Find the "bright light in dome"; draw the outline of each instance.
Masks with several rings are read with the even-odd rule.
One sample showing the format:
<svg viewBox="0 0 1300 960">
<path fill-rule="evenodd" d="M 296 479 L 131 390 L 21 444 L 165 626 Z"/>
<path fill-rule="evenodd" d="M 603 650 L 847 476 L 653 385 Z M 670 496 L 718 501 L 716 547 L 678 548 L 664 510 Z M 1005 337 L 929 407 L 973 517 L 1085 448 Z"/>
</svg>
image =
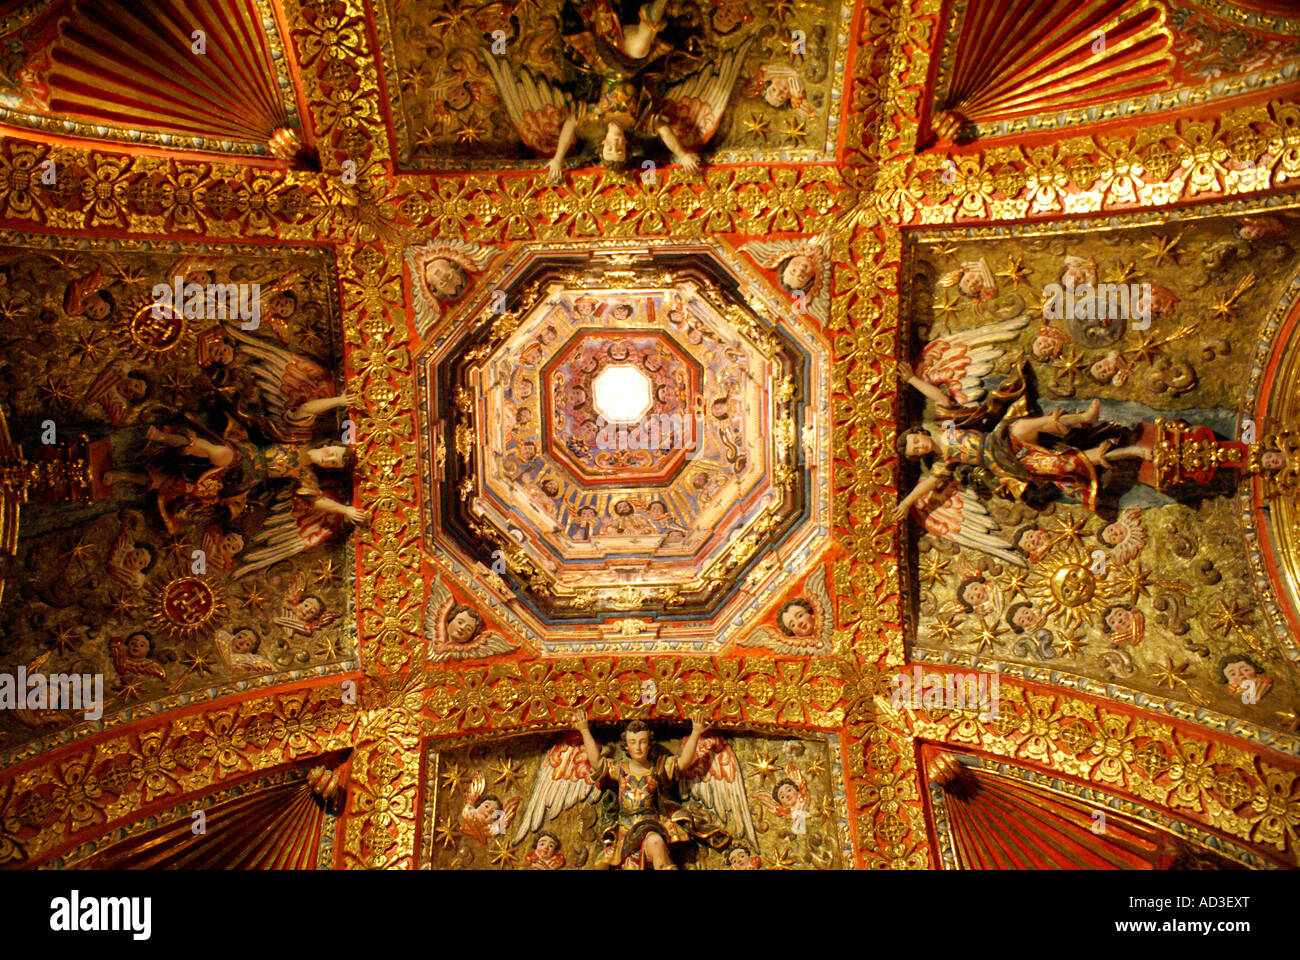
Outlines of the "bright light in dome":
<svg viewBox="0 0 1300 960">
<path fill-rule="evenodd" d="M 599 373 L 593 382 L 594 405 L 598 413 L 610 422 L 634 422 L 640 420 L 651 408 L 651 384 L 646 375 L 634 366 L 623 364 L 608 367 Z"/>
</svg>

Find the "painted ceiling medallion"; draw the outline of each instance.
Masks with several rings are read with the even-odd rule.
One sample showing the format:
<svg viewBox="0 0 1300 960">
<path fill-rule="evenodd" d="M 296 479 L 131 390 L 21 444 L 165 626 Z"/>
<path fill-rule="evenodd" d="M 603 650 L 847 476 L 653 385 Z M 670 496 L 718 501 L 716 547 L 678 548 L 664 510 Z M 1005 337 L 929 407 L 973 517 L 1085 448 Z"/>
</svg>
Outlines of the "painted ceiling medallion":
<svg viewBox="0 0 1300 960">
<path fill-rule="evenodd" d="M 489 286 L 519 308 L 501 316 L 469 304 L 470 326 L 426 358 L 429 409 L 442 413 L 430 427 L 449 431 L 456 456 L 448 461 L 429 528 L 434 544 L 471 563 L 500 551 L 507 561 L 505 578 L 518 593 L 520 612 L 542 632 L 548 622 L 589 624 L 597 636 L 599 620 L 633 611 L 694 620 L 732 613 L 750 597 L 741 582 L 777 583 L 787 572 L 770 560 L 750 577 L 768 551 L 814 542 L 824 516 L 821 495 L 801 469 L 807 458 L 796 438 L 816 418 L 825 370 L 821 345 L 791 314 L 775 325 L 781 300 L 748 299 L 739 292 L 756 279 L 719 246 L 695 245 L 634 252 L 617 249 L 583 264 L 560 252 L 527 252 Z M 682 623 L 694 636 L 710 628 Z"/>
</svg>

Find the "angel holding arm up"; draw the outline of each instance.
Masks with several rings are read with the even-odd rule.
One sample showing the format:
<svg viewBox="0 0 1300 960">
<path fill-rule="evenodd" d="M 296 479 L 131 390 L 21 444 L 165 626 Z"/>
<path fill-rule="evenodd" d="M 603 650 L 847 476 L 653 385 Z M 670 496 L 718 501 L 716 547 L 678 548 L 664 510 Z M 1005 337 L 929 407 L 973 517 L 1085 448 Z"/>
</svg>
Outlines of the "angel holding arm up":
<svg viewBox="0 0 1300 960">
<path fill-rule="evenodd" d="M 591 734 L 584 711 L 573 714 L 573 727 L 581 737 L 581 757 L 572 756 L 577 745 L 558 744 L 539 773 L 521 829 L 539 826 L 544 817 L 570 805 L 582 796 L 575 774 L 585 769 L 588 792 L 606 783 L 617 787 L 617 822 L 605 831 L 605 868 L 640 869 L 677 869 L 669 854 L 670 847 L 698 840 L 721 851 L 732 841 L 726 830 L 705 823 L 666 795 L 675 781 L 682 783 L 688 793 L 740 827 L 743 837 L 753 843 L 755 834 L 737 758 L 725 739 L 716 735 L 705 736 L 706 725 L 700 716 L 692 719 L 692 729 L 678 757 L 664 751 L 656 752 L 652 730 L 643 721 L 631 721 L 622 734 L 626 760 L 602 757 L 600 746 Z"/>
</svg>

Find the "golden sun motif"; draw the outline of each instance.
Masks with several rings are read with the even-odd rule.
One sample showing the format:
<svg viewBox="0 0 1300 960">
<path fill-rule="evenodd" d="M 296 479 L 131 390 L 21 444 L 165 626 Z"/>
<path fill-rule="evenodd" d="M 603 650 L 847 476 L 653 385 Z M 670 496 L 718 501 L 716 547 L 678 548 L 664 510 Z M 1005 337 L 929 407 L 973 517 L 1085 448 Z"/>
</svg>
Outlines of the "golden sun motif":
<svg viewBox="0 0 1300 960">
<path fill-rule="evenodd" d="M 1030 574 L 1030 583 L 1025 589 L 1026 596 L 1052 621 L 1065 626 L 1067 630 L 1083 625 L 1091 626 L 1116 594 L 1116 585 L 1106 581 L 1106 575 L 1094 572 L 1093 560 L 1076 543 L 1064 544 L 1058 543 Z"/>
</svg>

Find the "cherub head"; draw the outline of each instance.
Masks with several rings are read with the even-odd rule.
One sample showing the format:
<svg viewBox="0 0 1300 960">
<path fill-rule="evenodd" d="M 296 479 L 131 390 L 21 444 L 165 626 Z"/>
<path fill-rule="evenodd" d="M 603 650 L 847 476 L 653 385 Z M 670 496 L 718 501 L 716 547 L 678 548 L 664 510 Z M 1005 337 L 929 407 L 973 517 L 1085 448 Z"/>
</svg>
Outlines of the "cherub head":
<svg viewBox="0 0 1300 960">
<path fill-rule="evenodd" d="M 456 299 L 463 291 L 467 283 L 467 276 L 463 268 L 455 262 L 445 257 L 438 257 L 431 260 L 424 268 L 424 279 L 429 289 L 437 299 L 448 300 Z"/>
<path fill-rule="evenodd" d="M 806 637 L 812 635 L 816 627 L 816 614 L 811 602 L 805 598 L 797 597 L 789 600 L 779 609 L 777 617 L 777 627 L 788 636 L 795 636 Z"/>
<path fill-rule="evenodd" d="M 630 319 L 633 314 L 633 309 L 632 305 L 626 302 L 619 302 L 614 305 L 610 312 L 613 318 L 621 321 Z M 615 346 L 621 349 L 621 355 L 616 355 L 614 346 L 610 349 L 610 355 L 615 359 L 623 359 L 627 356 L 628 348 L 624 342 Z"/>
<path fill-rule="evenodd" d="M 555 498 L 559 496 L 561 492 L 561 487 L 557 480 L 551 477 L 547 477 L 542 480 L 539 486 L 543 493 L 550 497 Z"/>
<path fill-rule="evenodd" d="M 237 630 L 233 635 L 230 642 L 231 652 L 249 654 L 255 653 L 260 648 L 260 638 L 252 628 L 244 627 Z"/>
<path fill-rule="evenodd" d="M 772 796 L 779 804 L 787 809 L 793 809 L 800 800 L 800 791 L 794 782 L 788 779 L 781 779 L 773 789 Z"/>
<path fill-rule="evenodd" d="M 1093 363 L 1089 368 L 1089 375 L 1099 383 L 1107 383 L 1119 387 L 1124 386 L 1128 379 L 1129 373 L 1127 366 L 1116 351 L 1110 351 L 1102 358 Z"/>
<path fill-rule="evenodd" d="M 1036 525 L 1030 524 L 1018 529 L 1012 539 L 1012 545 L 1027 556 L 1031 561 L 1035 562 L 1041 558 L 1051 545 L 1051 537 L 1049 533 Z"/>
<path fill-rule="evenodd" d="M 747 870 L 754 869 L 753 855 L 744 845 L 736 845 L 731 848 L 726 855 L 726 861 L 730 869 L 737 870 Z"/>
<path fill-rule="evenodd" d="M 1260 457 L 1260 465 L 1264 470 L 1275 471 L 1281 470 L 1285 468 L 1287 463 L 1286 456 L 1281 452 L 1277 450 L 1265 450 Z"/>
<path fill-rule="evenodd" d="M 155 649 L 153 640 L 147 633 L 137 632 L 128 636 L 124 642 L 124 648 L 128 656 L 132 659 L 144 659 L 152 657 Z"/>
<path fill-rule="evenodd" d="M 321 599 L 313 595 L 303 596 L 294 609 L 298 618 L 304 622 L 309 623 L 319 619 L 325 611 L 325 605 Z"/>
<path fill-rule="evenodd" d="M 111 313 L 114 305 L 111 296 L 105 289 L 86 295 L 81 302 L 83 314 L 89 319 L 95 321 L 105 320 Z"/>
<path fill-rule="evenodd" d="M 992 592 L 988 584 L 983 578 L 973 577 L 962 581 L 957 588 L 956 595 L 957 601 L 967 613 L 975 612 L 983 615 L 992 609 Z"/>
<path fill-rule="evenodd" d="M 450 642 L 458 644 L 467 643 L 480 632 L 483 626 L 482 616 L 473 608 L 465 604 L 457 604 L 448 612 L 445 624 L 447 637 Z"/>
<path fill-rule="evenodd" d="M 148 394 L 149 388 L 148 382 L 143 379 L 132 376 L 123 379 L 120 386 L 121 391 L 124 397 L 128 399 L 138 400 L 142 399 Z"/>
<path fill-rule="evenodd" d="M 1043 363 L 1056 358 L 1069 342 L 1069 337 L 1063 330 L 1047 325 L 1043 325 L 1038 329 L 1030 348 L 1032 356 Z"/>
<path fill-rule="evenodd" d="M 152 554 L 148 547 L 138 546 L 126 554 L 123 560 L 123 566 L 128 570 L 136 572 L 145 572 L 152 560 Z"/>
<path fill-rule="evenodd" d="M 1112 605 L 1106 609 L 1103 618 L 1106 632 L 1110 635 L 1123 634 L 1132 629 L 1133 623 L 1133 614 L 1130 609 L 1122 605 Z"/>
<path fill-rule="evenodd" d="M 1231 653 L 1220 660 L 1219 671 L 1223 678 L 1223 682 L 1231 688 L 1236 688 L 1246 681 L 1258 678 L 1264 672 L 1253 659 L 1246 654 Z"/>
<path fill-rule="evenodd" d="M 613 510 L 615 514 L 621 517 L 627 517 L 632 515 L 634 511 L 632 504 L 623 498 L 613 504 Z"/>
<path fill-rule="evenodd" d="M 809 292 L 816 278 L 816 265 L 812 257 L 805 254 L 798 254 L 791 257 L 781 266 L 780 275 L 781 284 L 788 292 L 793 293 L 799 291 Z"/>
<path fill-rule="evenodd" d="M 650 503 L 647 507 L 647 513 L 652 520 L 662 520 L 667 514 L 667 509 L 664 503 L 658 499 Z"/>
<path fill-rule="evenodd" d="M 483 819 L 490 819 L 496 815 L 502 808 L 502 804 L 499 798 L 494 795 L 491 794 L 481 797 L 475 806 L 476 813 Z"/>
<path fill-rule="evenodd" d="M 639 720 L 632 720 L 622 732 L 622 742 L 627 755 L 633 760 L 639 763 L 644 763 L 649 756 L 654 744 L 654 735 L 648 724 Z"/>
<path fill-rule="evenodd" d="M 1014 633 L 1018 634 L 1039 629 L 1045 622 L 1046 617 L 1029 602 L 1021 602 L 1011 606 L 1006 613 L 1006 621 Z"/>
<path fill-rule="evenodd" d="M 283 319 L 292 316 L 297 310 L 297 298 L 293 293 L 285 291 L 272 298 L 270 305 L 270 312 L 272 316 Z"/>
<path fill-rule="evenodd" d="M 532 849 L 542 860 L 550 860 L 561 850 L 561 841 L 552 833 L 543 831 L 535 838 Z"/>
<path fill-rule="evenodd" d="M 462 82 L 451 85 L 444 94 L 444 104 L 452 110 L 461 111 L 470 105 L 473 99 L 472 93 L 467 84 Z"/>
</svg>

